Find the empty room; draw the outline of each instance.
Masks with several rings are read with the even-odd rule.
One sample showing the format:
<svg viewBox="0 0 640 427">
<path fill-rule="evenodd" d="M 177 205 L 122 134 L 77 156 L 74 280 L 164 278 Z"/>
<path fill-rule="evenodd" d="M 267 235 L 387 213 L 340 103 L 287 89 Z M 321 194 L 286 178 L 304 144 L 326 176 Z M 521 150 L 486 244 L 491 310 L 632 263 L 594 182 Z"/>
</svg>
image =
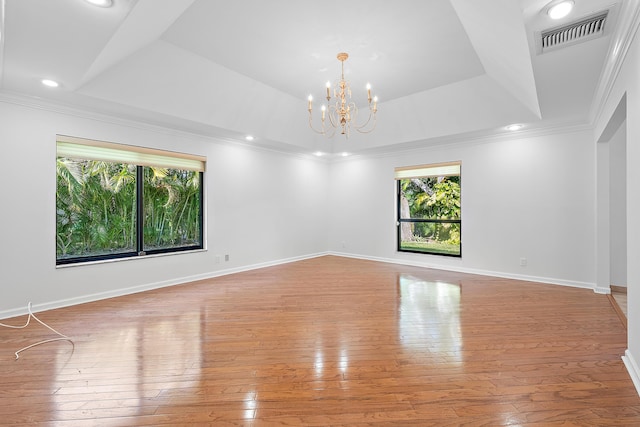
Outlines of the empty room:
<svg viewBox="0 0 640 427">
<path fill-rule="evenodd" d="M 640 120 L 640 2 L 636 0 L 423 0 L 323 2 L 292 0 L 0 0 L 0 140 L 3 148 L 0 271 L 0 424 L 28 426 L 387 426 L 640 426 L 640 323 L 634 308 L 640 306 L 640 229 L 634 218 L 640 218 Z"/>
</svg>

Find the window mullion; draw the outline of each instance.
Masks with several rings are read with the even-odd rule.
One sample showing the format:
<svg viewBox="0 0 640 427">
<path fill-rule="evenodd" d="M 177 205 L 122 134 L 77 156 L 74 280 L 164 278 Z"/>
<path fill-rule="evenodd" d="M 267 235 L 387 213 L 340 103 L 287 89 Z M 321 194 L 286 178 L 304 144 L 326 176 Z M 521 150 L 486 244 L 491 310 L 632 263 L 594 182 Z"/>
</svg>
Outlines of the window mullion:
<svg viewBox="0 0 640 427">
<path fill-rule="evenodd" d="M 145 255 L 144 248 L 144 166 L 136 166 L 136 242 L 136 250 L 139 255 Z"/>
</svg>

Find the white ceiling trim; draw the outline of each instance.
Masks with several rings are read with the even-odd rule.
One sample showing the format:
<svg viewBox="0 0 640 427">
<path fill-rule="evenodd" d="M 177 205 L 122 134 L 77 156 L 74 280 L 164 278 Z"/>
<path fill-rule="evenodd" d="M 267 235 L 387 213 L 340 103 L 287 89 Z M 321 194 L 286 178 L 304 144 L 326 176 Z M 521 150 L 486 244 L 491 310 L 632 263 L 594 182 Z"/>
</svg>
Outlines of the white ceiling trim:
<svg viewBox="0 0 640 427">
<path fill-rule="evenodd" d="M 22 95 L 0 92 L 0 102 L 25 107 L 87 120 L 92 120 L 111 125 L 122 126 L 164 135 L 192 138 L 203 138 L 213 143 L 233 147 L 241 146 L 245 149 L 253 151 L 275 153 L 297 158 L 312 159 L 322 163 L 331 163 L 352 160 L 356 158 L 386 158 L 409 153 L 427 153 L 435 150 L 459 146 L 468 146 L 481 145 L 501 141 L 532 138 L 587 131 L 593 131 L 593 125 L 588 123 L 559 123 L 553 126 L 515 132 L 490 132 L 481 135 L 469 134 L 448 135 L 428 140 L 424 139 L 394 146 L 384 146 L 372 147 L 346 157 L 331 154 L 326 150 L 319 149 L 329 155 L 318 157 L 312 155 L 309 150 L 292 151 L 291 146 L 279 148 L 275 146 L 266 145 L 259 145 L 255 142 L 247 143 L 239 139 L 204 132 L 182 129 L 169 125 L 156 124 L 149 122 L 112 115 Z M 92 138 L 96 135 L 77 135 Z M 350 141 L 347 152 L 353 148 Z M 330 144 L 329 140 L 323 140 L 324 144 Z"/>
<path fill-rule="evenodd" d="M 627 55 L 629 49 L 640 27 L 640 2 L 636 0 L 622 2 L 619 12 L 618 24 L 612 38 L 603 71 L 596 90 L 590 114 L 590 121 L 596 123 L 600 120 L 618 75 Z"/>
<path fill-rule="evenodd" d="M 11 93 L 0 91 L 0 103 L 5 103 L 55 114 L 63 115 L 83 120 L 89 120 L 115 126 L 120 126 L 157 134 L 174 136 L 178 138 L 203 139 L 214 144 L 231 147 L 240 147 L 251 151 L 272 153 L 290 157 L 311 160 L 322 163 L 328 163 L 334 160 L 333 156 L 328 156 L 317 157 L 308 150 L 292 151 L 290 146 L 283 146 L 279 148 L 275 145 L 262 145 L 260 140 L 249 143 L 237 138 L 214 134 L 206 131 L 200 132 L 194 130 L 195 128 L 184 129 L 165 124 L 160 124 L 103 113 L 87 109 L 31 97 L 16 93 Z M 96 134 L 90 135 L 74 135 L 83 138 L 96 138 Z M 200 155 L 207 155 L 203 152 L 194 153 Z M 123 141 L 112 141 L 121 143 Z"/>
<path fill-rule="evenodd" d="M 441 87 L 413 94 L 406 97 L 386 102 L 380 105 L 378 128 L 360 145 L 360 140 L 349 141 L 349 145 L 355 145 L 357 149 L 361 149 L 438 138 L 445 136 L 501 128 L 509 123 L 531 123 L 539 120 L 537 116 L 518 101 L 510 92 L 488 75 L 484 75 Z"/>
<path fill-rule="evenodd" d="M 348 161 L 357 158 L 385 158 L 408 154 L 424 154 L 443 149 L 449 149 L 455 147 L 465 147 L 482 145 L 505 141 L 510 141 L 534 138 L 556 136 L 562 134 L 569 134 L 581 132 L 593 132 L 593 125 L 588 123 L 561 123 L 556 125 L 515 132 L 489 132 L 481 135 L 471 134 L 449 135 L 437 138 L 396 145 L 388 147 L 378 147 L 360 151 L 345 158 L 338 157 L 332 158 L 332 162 Z"/>
</svg>

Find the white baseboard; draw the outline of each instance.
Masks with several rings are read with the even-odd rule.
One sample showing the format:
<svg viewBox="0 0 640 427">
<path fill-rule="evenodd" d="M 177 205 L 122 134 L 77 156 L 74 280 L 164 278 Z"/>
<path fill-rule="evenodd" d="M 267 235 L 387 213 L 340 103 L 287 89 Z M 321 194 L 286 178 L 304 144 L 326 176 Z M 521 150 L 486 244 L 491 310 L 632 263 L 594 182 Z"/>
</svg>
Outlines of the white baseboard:
<svg viewBox="0 0 640 427">
<path fill-rule="evenodd" d="M 234 268 L 214 271 L 196 275 L 173 278 L 169 280 L 141 285 L 128 288 L 122 288 L 109 291 L 91 294 L 33 305 L 31 309 L 34 313 L 111 298 L 182 284 L 217 277 L 279 265 L 329 255 L 419 267 L 436 269 L 487 276 L 575 287 L 591 289 L 598 293 L 610 293 L 610 288 L 600 288 L 591 283 L 572 281 L 535 276 L 531 276 L 452 266 L 427 263 L 408 260 L 376 257 L 337 252 L 323 252 L 260 263 Z M 0 311 L 0 319 L 22 316 L 28 313 L 26 301 L 24 307 Z"/>
<path fill-rule="evenodd" d="M 640 370 L 635 360 L 628 349 L 627 349 L 624 356 L 621 357 L 631 377 L 633 383 L 639 395 L 640 395 Z"/>
<path fill-rule="evenodd" d="M 127 288 L 121 288 L 99 293 L 89 294 L 71 298 L 36 304 L 32 305 L 32 309 L 33 313 L 76 305 L 111 298 L 177 285 L 184 284 L 200 280 L 223 276 L 263 268 L 309 259 L 320 257 L 329 254 L 325 252 L 259 263 L 235 268 L 214 271 L 196 275 L 173 278 L 169 280 L 141 285 Z M 0 311 L 0 319 L 5 319 L 24 315 L 28 314 L 28 302 L 25 302 L 24 307 Z"/>
<path fill-rule="evenodd" d="M 444 265 L 401 259 L 375 257 L 337 252 L 329 252 L 330 255 L 359 259 L 390 263 L 404 265 L 442 270 L 486 276 L 542 283 L 589 289 L 597 293 L 610 293 L 610 289 L 597 287 L 595 283 L 583 282 L 537 276 L 522 275 L 486 270 L 461 267 L 448 265 Z"/>
</svg>

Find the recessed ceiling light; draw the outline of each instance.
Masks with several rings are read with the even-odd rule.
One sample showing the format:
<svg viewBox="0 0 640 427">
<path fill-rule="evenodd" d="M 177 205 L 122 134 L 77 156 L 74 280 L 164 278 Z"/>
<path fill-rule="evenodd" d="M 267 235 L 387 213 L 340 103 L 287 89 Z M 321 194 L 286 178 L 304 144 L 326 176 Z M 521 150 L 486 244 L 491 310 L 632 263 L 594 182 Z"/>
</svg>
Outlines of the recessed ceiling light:
<svg viewBox="0 0 640 427">
<path fill-rule="evenodd" d="M 566 17 L 571 11 L 574 5 L 574 0 L 566 0 L 559 2 L 555 2 L 548 8 L 547 13 L 551 19 L 557 20 Z"/>
<path fill-rule="evenodd" d="M 59 83 L 53 80 L 47 79 L 42 79 L 41 82 L 44 85 L 48 87 L 55 88 L 59 87 Z"/>
<path fill-rule="evenodd" d="M 511 124 L 513 125 L 506 126 L 506 130 L 513 131 L 515 131 L 519 130 L 523 128 L 523 125 L 519 124 Z"/>
<path fill-rule="evenodd" d="M 313 153 L 314 155 L 319 157 L 323 156 L 324 153 L 323 153 L 319 151 Z"/>
<path fill-rule="evenodd" d="M 252 141 L 256 138 L 255 137 L 251 135 L 247 135 L 246 137 L 245 135 L 245 140 L 250 141 Z"/>
<path fill-rule="evenodd" d="M 100 7 L 107 8 L 112 6 L 113 4 L 113 0 L 84 0 L 87 2 L 93 5 Z"/>
<path fill-rule="evenodd" d="M 342 157 L 346 157 L 349 156 L 349 153 L 345 152 L 342 152 L 341 155 Z"/>
</svg>

